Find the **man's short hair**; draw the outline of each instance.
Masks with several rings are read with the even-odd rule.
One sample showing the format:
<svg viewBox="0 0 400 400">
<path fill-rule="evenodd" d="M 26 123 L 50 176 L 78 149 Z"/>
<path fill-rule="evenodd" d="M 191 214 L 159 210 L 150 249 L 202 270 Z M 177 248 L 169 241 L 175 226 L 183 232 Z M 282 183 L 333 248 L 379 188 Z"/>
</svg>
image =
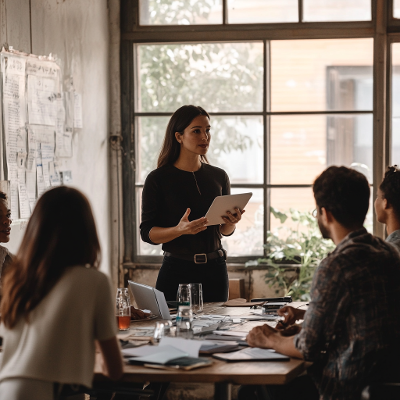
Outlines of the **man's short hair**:
<svg viewBox="0 0 400 400">
<path fill-rule="evenodd" d="M 384 178 L 379 187 L 388 203 L 391 205 L 397 218 L 400 218 L 400 171 L 397 167 L 397 165 L 387 167 Z"/>
<path fill-rule="evenodd" d="M 7 197 L 6 193 L 5 193 L 1 191 L 0 192 L 0 199 L 3 200 L 7 201 Z"/>
<path fill-rule="evenodd" d="M 349 229 L 357 228 L 363 225 L 369 206 L 370 187 L 368 182 L 364 175 L 350 168 L 344 167 L 331 166 L 324 171 L 315 181 L 313 185 L 313 190 L 316 203 L 319 208 L 324 207 L 326 210 L 331 212 L 333 216 L 340 224 Z"/>
</svg>

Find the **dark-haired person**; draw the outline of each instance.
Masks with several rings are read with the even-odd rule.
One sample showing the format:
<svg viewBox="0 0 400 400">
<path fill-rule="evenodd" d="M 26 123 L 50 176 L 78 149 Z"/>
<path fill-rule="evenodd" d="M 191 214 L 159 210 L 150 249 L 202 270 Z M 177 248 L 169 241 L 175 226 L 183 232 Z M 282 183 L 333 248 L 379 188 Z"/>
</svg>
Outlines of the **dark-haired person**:
<svg viewBox="0 0 400 400">
<path fill-rule="evenodd" d="M 395 164 L 394 166 L 387 167 L 384 178 L 379 187 L 377 193 L 377 197 L 374 204 L 377 218 L 378 221 L 386 225 L 387 236 L 386 241 L 391 243 L 400 249 L 400 171 Z"/>
<path fill-rule="evenodd" d="M 158 162 L 157 169 L 151 172 L 145 180 L 142 197 L 142 221 L 140 227 L 142 240 L 151 244 L 163 244 L 164 260 L 157 279 L 156 288 L 163 292 L 167 300 L 175 300 L 179 283 L 202 283 L 204 301 L 226 301 L 228 297 L 228 281 L 224 250 L 221 245 L 221 235 L 228 236 L 234 232 L 236 224 L 241 218 L 242 210 L 237 209 L 235 214 L 228 213 L 223 218 L 225 224 L 207 227 L 204 216 L 216 196 L 230 194 L 230 184 L 228 176 L 222 169 L 209 165 L 206 155 L 210 144 L 211 135 L 210 116 L 202 107 L 187 105 L 176 110 L 168 124 Z"/>
<path fill-rule="evenodd" d="M 316 203 L 318 224 L 324 237 L 332 239 L 337 246 L 319 265 L 313 278 L 309 308 L 304 312 L 290 308 L 286 309 L 286 323 L 293 324 L 296 319 L 304 319 L 300 333 L 294 336 L 286 337 L 267 325 L 254 328 L 246 339 L 252 347 L 272 348 L 281 353 L 314 362 L 307 376 L 293 380 L 289 385 L 268 388 L 273 399 L 360 399 L 362 388 L 375 380 L 379 382 L 398 370 L 398 349 L 400 341 L 400 309 L 397 304 L 400 291 L 400 254 L 393 246 L 368 233 L 363 225 L 369 205 L 370 188 L 366 178 L 357 171 L 343 167 L 329 167 L 314 181 L 313 190 Z M 313 377 L 317 391 L 309 376 Z"/>
<path fill-rule="evenodd" d="M 0 191 L 0 243 L 5 243 L 9 242 L 10 238 L 11 226 L 11 212 L 8 206 L 7 197 L 5 193 Z M 2 278 L 5 272 L 10 265 L 12 260 L 12 256 L 8 249 L 3 246 L 0 246 L 0 299 L 2 294 Z"/>
<path fill-rule="evenodd" d="M 4 278 L 0 333 L 3 339 L 3 348 L 0 369 L 0 398 L 10 400 L 50 400 L 55 398 L 65 384 L 91 386 L 93 377 L 96 341 L 103 356 L 104 373 L 112 378 L 118 378 L 122 373 L 122 360 L 116 336 L 116 325 L 111 288 L 108 278 L 97 269 L 100 261 L 100 247 L 95 224 L 88 200 L 77 190 L 65 187 L 58 187 L 45 192 L 38 201 L 27 226 L 20 248 Z"/>
</svg>

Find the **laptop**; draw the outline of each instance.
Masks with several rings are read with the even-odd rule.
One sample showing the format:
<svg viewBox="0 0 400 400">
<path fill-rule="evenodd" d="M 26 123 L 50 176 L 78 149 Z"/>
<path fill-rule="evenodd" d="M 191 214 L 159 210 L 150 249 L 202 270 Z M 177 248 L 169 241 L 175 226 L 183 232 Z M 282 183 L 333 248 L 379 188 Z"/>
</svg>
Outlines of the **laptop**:
<svg viewBox="0 0 400 400">
<path fill-rule="evenodd" d="M 164 319 L 170 320 L 171 318 L 166 300 L 165 299 L 164 293 L 150 286 L 142 284 L 137 283 L 132 281 L 128 281 L 129 286 L 139 309 L 146 309 L 150 310 L 153 314 L 158 316 Z"/>
</svg>

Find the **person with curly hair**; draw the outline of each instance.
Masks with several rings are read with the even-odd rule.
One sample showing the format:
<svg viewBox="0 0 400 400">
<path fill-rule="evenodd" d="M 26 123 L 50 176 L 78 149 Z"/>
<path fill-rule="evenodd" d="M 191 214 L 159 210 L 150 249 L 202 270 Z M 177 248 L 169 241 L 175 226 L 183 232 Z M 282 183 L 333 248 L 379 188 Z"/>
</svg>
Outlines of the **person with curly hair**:
<svg viewBox="0 0 400 400">
<path fill-rule="evenodd" d="M 383 180 L 380 185 L 377 192 L 377 197 L 374 204 L 377 218 L 378 221 L 386 225 L 386 229 L 388 236 L 385 240 L 400 249 L 400 169 L 395 165 L 388 167 Z"/>
<path fill-rule="evenodd" d="M 5 243 L 9 242 L 10 238 L 11 226 L 12 221 L 11 218 L 11 212 L 8 206 L 7 196 L 4 192 L 0 191 L 0 243 Z M 5 272 L 11 263 L 13 256 L 6 247 L 0 245 L 0 299 L 2 295 L 2 279 Z"/>
</svg>

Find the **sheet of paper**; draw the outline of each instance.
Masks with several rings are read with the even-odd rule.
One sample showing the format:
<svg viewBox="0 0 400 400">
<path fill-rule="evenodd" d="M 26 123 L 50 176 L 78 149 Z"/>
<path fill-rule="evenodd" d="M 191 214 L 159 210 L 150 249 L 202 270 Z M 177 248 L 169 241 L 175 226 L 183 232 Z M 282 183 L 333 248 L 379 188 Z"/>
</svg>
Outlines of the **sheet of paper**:
<svg viewBox="0 0 400 400">
<path fill-rule="evenodd" d="M 10 186 L 10 192 L 9 205 L 11 212 L 11 219 L 15 220 L 20 218 L 19 217 L 19 213 L 18 194 L 18 183 L 16 178 L 14 181 L 11 181 Z"/>
<path fill-rule="evenodd" d="M 182 351 L 187 353 L 190 357 L 199 357 L 199 350 L 202 344 L 202 341 L 196 340 L 185 339 L 177 337 L 162 337 L 160 341 L 160 346 L 172 346 Z"/>
<path fill-rule="evenodd" d="M 64 97 L 62 93 L 59 93 L 57 99 L 57 111 L 56 134 L 55 144 L 56 148 L 56 155 L 59 157 L 63 157 L 68 156 L 65 149 L 64 144 L 65 124 L 66 116 L 64 102 Z"/>
<path fill-rule="evenodd" d="M 6 149 L 7 173 L 7 179 L 17 184 L 17 156 L 18 148 L 17 141 L 20 134 L 25 125 L 26 116 L 25 107 L 25 61 L 22 57 L 4 56 L 4 62 L 2 66 L 3 70 L 3 104 L 4 130 Z M 15 184 L 13 193 L 17 191 Z M 14 215 L 14 219 L 19 217 Z"/>
<path fill-rule="evenodd" d="M 74 125 L 74 92 L 64 92 L 64 100 L 66 116 L 66 123 L 65 121 L 66 128 L 70 128 L 72 132 Z"/>
<path fill-rule="evenodd" d="M 61 180 L 61 184 L 64 185 L 68 185 L 72 184 L 72 172 L 70 171 L 61 171 L 60 174 Z"/>
<path fill-rule="evenodd" d="M 60 175 L 56 169 L 55 166 L 54 162 L 49 162 L 49 173 L 50 185 L 53 186 L 57 186 L 61 185 Z"/>
<path fill-rule="evenodd" d="M 160 352 L 160 346 L 148 345 L 147 345 L 139 347 L 133 348 L 122 349 L 121 352 L 124 357 L 135 357 L 151 355 L 155 354 L 159 352 Z"/>
<path fill-rule="evenodd" d="M 41 125 L 31 125 L 30 128 L 32 132 L 32 142 L 36 141 L 36 153 L 37 165 L 43 165 L 51 161 L 54 161 L 55 141 L 55 128 Z M 29 130 L 28 135 L 29 137 Z M 34 146 L 34 144 L 31 145 Z"/>
<path fill-rule="evenodd" d="M 188 356 L 188 354 L 172 346 L 166 346 L 168 345 L 162 346 L 161 345 L 157 347 L 159 351 L 154 354 L 136 357 L 133 359 L 140 362 L 147 363 L 164 364 L 171 360 L 182 357 Z"/>
<path fill-rule="evenodd" d="M 82 113 L 83 115 L 82 108 L 82 96 L 80 93 L 74 92 L 74 123 L 73 127 L 76 128 L 82 128 L 83 126 L 83 122 L 82 120 L 83 118 Z"/>
<path fill-rule="evenodd" d="M 19 207 L 20 205 L 20 218 L 29 218 L 30 216 L 30 208 L 29 201 L 27 193 L 26 184 L 24 183 L 18 183 Z"/>
<path fill-rule="evenodd" d="M 43 169 L 41 165 L 39 166 L 37 166 L 37 194 L 38 198 L 41 196 L 46 189 L 46 188 L 43 175 Z"/>
<path fill-rule="evenodd" d="M 26 165 L 27 171 L 36 171 L 36 165 L 35 161 L 37 152 L 37 142 L 35 132 L 28 125 L 27 129 L 28 135 L 28 148 L 27 163 Z"/>
<path fill-rule="evenodd" d="M 29 202 L 30 211 L 32 212 L 36 202 L 36 183 L 37 179 L 36 178 L 37 173 L 36 168 L 36 166 L 34 171 L 27 171 L 26 174 L 26 180 L 27 194 Z"/>
<path fill-rule="evenodd" d="M 214 334 L 221 336 L 231 336 L 242 337 L 246 337 L 248 333 L 249 332 L 241 331 L 213 331 L 213 335 Z"/>
</svg>

